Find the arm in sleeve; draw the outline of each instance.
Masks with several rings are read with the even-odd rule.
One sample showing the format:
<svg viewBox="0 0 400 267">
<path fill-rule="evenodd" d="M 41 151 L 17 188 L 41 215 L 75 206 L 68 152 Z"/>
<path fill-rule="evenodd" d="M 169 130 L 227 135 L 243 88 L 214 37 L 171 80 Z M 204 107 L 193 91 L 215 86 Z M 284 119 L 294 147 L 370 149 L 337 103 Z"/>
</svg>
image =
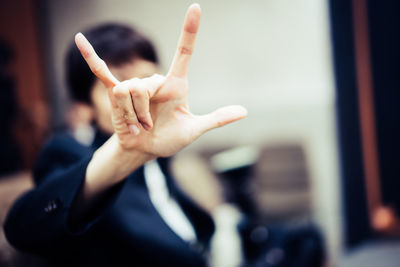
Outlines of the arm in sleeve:
<svg viewBox="0 0 400 267">
<path fill-rule="evenodd" d="M 8 214 L 4 227 L 6 236 L 8 240 L 12 245 L 21 250 L 40 253 L 42 251 L 50 251 L 56 249 L 59 244 L 64 246 L 68 244 L 73 244 L 80 236 L 84 235 L 93 224 L 95 224 L 100 215 L 105 208 L 104 206 L 97 212 L 77 228 L 71 229 L 68 224 L 68 217 L 71 206 L 79 191 L 84 181 L 87 167 L 93 154 L 91 150 L 69 139 L 62 138 L 61 140 L 55 140 L 47 145 L 39 159 L 34 176 L 37 184 L 36 188 L 25 194 L 16 201 Z M 112 203 L 119 190 L 120 186 L 117 186 L 110 198 L 103 202 L 107 206 Z"/>
</svg>

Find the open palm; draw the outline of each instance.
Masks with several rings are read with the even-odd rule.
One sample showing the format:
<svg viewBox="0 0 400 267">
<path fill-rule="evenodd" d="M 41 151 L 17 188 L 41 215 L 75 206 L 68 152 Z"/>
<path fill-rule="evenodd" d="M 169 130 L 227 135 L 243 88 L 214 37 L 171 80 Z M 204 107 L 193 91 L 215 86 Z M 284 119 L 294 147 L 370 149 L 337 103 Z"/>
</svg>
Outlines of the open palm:
<svg viewBox="0 0 400 267">
<path fill-rule="evenodd" d="M 120 146 L 125 150 L 138 150 L 156 156 L 171 156 L 192 142 L 208 130 L 219 127 L 242 118 L 246 116 L 247 112 L 242 106 L 230 106 L 221 108 L 209 114 L 199 116 L 191 114 L 187 101 L 188 84 L 187 75 L 190 58 L 193 52 L 195 40 L 199 25 L 201 12 L 199 5 L 194 4 L 189 7 L 185 19 L 177 50 L 169 71 L 166 76 L 156 75 L 142 79 L 135 78 L 120 82 L 113 76 L 104 62 L 99 58 L 90 44 L 81 33 L 76 35 L 75 40 L 79 49 L 92 71 L 106 86 L 112 107 L 112 120 L 115 133 Z"/>
</svg>

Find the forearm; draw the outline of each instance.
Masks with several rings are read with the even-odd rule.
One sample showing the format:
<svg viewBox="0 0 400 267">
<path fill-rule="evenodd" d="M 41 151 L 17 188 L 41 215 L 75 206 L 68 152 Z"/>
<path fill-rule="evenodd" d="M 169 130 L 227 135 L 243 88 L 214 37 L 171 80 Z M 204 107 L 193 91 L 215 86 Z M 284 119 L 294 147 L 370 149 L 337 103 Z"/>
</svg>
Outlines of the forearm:
<svg viewBox="0 0 400 267">
<path fill-rule="evenodd" d="M 148 161 L 154 159 L 151 155 L 138 151 L 133 150 L 128 152 L 123 150 L 118 144 L 117 136 L 114 135 L 101 146 L 94 154 L 88 165 L 86 172 L 85 180 L 72 206 L 69 221 L 72 225 L 80 221 L 98 202 L 108 190 L 126 178 L 130 174 Z"/>
</svg>

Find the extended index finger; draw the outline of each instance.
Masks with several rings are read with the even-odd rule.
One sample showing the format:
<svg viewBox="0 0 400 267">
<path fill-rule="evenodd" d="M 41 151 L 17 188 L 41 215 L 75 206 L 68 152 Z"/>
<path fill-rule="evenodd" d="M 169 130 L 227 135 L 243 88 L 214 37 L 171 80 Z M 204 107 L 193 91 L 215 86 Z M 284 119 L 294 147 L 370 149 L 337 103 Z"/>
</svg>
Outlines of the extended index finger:
<svg viewBox="0 0 400 267">
<path fill-rule="evenodd" d="M 200 22 L 201 10 L 199 4 L 192 4 L 188 9 L 186 14 L 184 23 L 181 35 L 179 40 L 178 45 L 169 73 L 176 76 L 182 77 L 186 77 L 188 70 L 190 59 L 194 49 L 195 41 Z"/>
<path fill-rule="evenodd" d="M 108 89 L 111 89 L 120 82 L 112 75 L 112 74 L 105 63 L 96 53 L 92 46 L 82 33 L 78 33 L 75 37 L 75 42 L 80 52 L 87 63 L 92 72 L 97 76 Z"/>
</svg>

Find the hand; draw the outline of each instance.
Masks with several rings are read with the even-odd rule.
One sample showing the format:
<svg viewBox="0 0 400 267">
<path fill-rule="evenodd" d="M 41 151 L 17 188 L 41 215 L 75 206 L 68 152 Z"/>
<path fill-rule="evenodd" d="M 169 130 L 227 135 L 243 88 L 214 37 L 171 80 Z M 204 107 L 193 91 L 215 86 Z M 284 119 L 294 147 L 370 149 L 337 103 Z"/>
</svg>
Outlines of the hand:
<svg viewBox="0 0 400 267">
<path fill-rule="evenodd" d="M 149 154 L 153 157 L 165 156 L 171 156 L 192 142 L 207 131 L 227 124 L 243 118 L 247 115 L 247 111 L 241 106 L 229 106 L 221 108 L 209 114 L 199 116 L 191 114 L 187 101 L 188 82 L 187 75 L 190 59 L 193 52 L 196 36 L 200 21 L 201 11 L 199 4 L 192 4 L 187 11 L 182 31 L 176 52 L 167 76 L 156 75 L 142 79 L 135 78 L 120 82 L 113 76 L 103 60 L 99 58 L 91 45 L 80 32 L 75 37 L 76 44 L 93 73 L 101 80 L 107 89 L 112 108 L 112 122 L 119 145 L 125 151 L 138 151 Z"/>
</svg>

